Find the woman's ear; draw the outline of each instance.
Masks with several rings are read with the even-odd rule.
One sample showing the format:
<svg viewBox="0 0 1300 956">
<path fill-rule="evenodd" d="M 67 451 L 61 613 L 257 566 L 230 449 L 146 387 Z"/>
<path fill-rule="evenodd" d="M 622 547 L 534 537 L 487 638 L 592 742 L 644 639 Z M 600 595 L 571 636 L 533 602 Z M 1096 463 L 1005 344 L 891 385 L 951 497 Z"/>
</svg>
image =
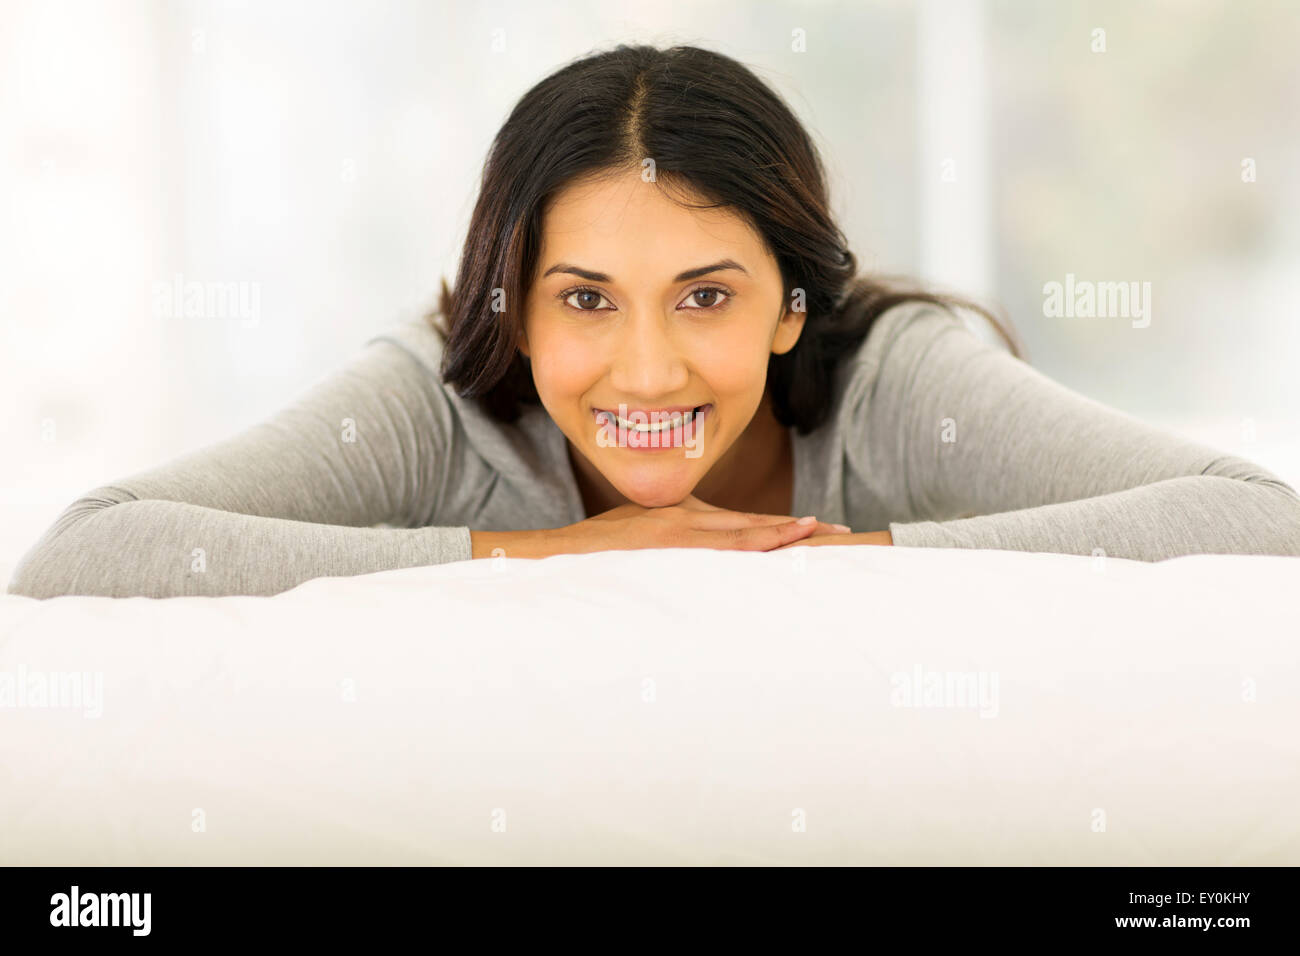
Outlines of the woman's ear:
<svg viewBox="0 0 1300 956">
<path fill-rule="evenodd" d="M 518 350 L 527 358 L 531 358 L 529 351 L 526 332 L 523 328 L 520 328 L 517 334 L 516 342 Z"/>
<path fill-rule="evenodd" d="M 784 354 L 794 347 L 802 332 L 806 318 L 806 312 L 787 306 L 783 310 L 777 324 L 771 348 L 772 354 Z"/>
</svg>

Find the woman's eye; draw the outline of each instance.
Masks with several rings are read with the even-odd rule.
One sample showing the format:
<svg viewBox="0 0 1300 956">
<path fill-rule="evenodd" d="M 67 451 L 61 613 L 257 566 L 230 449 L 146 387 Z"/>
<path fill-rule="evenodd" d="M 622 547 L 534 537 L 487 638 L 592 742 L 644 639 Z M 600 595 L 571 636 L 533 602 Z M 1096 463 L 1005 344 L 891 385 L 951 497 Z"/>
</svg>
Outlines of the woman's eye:
<svg viewBox="0 0 1300 956">
<path fill-rule="evenodd" d="M 705 287 L 693 291 L 684 302 L 695 304 L 686 306 L 690 309 L 714 309 L 720 304 L 719 297 L 723 297 L 723 304 L 731 295 L 723 289 L 711 287 Z"/>
<path fill-rule="evenodd" d="M 566 294 L 564 301 L 573 308 L 583 311 L 598 311 L 602 310 L 599 306 L 600 302 L 605 301 L 604 296 L 593 290 L 579 289 Z"/>
<path fill-rule="evenodd" d="M 579 311 L 611 311 L 610 303 L 599 291 L 592 289 L 574 289 L 561 294 L 561 298 L 565 305 Z M 704 287 L 692 291 L 682 303 L 687 310 L 714 310 L 725 304 L 733 295 L 723 288 Z"/>
</svg>

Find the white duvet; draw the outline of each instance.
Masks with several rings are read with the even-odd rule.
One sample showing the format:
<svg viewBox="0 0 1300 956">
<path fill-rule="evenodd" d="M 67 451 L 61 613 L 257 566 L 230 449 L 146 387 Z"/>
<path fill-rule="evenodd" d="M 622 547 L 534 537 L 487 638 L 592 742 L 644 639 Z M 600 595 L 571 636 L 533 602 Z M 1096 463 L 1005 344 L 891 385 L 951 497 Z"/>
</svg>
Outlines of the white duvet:
<svg viewBox="0 0 1300 956">
<path fill-rule="evenodd" d="M 1037 553 L 821 546 L 765 554 L 687 549 L 564 556 L 537 561 L 496 559 L 309 582 L 275 598 L 102 599 L 0 597 L 0 864 L 432 864 L 1300 864 L 1300 558 L 1197 556 L 1153 564 Z"/>
</svg>

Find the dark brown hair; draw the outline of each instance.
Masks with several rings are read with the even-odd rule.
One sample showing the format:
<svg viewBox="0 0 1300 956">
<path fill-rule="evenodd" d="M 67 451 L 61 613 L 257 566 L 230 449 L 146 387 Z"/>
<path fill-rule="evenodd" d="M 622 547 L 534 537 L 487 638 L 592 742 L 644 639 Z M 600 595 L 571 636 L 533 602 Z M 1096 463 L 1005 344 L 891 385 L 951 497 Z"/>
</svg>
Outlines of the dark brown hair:
<svg viewBox="0 0 1300 956">
<path fill-rule="evenodd" d="M 927 291 L 896 279 L 858 277 L 856 260 L 830 213 L 824 167 L 808 134 L 784 101 L 745 66 L 724 55 L 688 45 L 662 49 L 643 45 L 621 45 L 611 51 L 585 56 L 544 78 L 520 99 L 490 146 L 453 293 L 443 281 L 439 308 L 445 328 L 430 314 L 429 320 L 446 338 L 441 375 L 462 397 L 476 398 L 493 417 L 509 423 L 518 417 L 521 403 L 539 403 L 528 360 L 517 348 L 524 304 L 538 263 L 542 217 L 549 199 L 577 180 L 641 167 L 645 158 L 654 159 L 655 184 L 684 186 L 708 200 L 695 208 L 725 207 L 748 219 L 779 264 L 787 303 L 802 288 L 807 319 L 795 347 L 770 359 L 766 380 L 777 420 L 806 434 L 828 416 L 833 372 L 838 361 L 864 339 L 875 319 L 891 306 L 912 300 L 971 310 L 987 318 L 1015 356 L 1022 354 L 1014 334 L 983 307 L 955 296 Z"/>
</svg>

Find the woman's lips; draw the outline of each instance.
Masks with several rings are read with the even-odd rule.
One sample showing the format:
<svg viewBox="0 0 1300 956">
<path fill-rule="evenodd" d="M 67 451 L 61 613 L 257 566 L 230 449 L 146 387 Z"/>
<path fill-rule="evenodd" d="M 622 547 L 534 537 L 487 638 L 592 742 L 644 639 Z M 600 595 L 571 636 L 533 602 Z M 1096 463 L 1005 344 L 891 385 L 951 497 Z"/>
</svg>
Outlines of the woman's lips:
<svg viewBox="0 0 1300 956">
<path fill-rule="evenodd" d="M 625 404 L 621 404 L 619 413 L 625 417 L 631 419 L 638 415 L 645 416 L 647 421 L 655 421 L 658 417 L 671 416 L 678 413 L 683 413 L 701 408 L 702 405 L 691 406 L 683 405 L 664 407 L 653 409 L 627 408 Z M 613 412 L 615 409 L 607 409 L 599 408 L 595 411 L 604 411 Z"/>
<path fill-rule="evenodd" d="M 695 407 L 691 421 L 657 430 L 644 431 L 620 425 L 614 413 L 608 410 L 594 409 L 593 413 L 605 440 L 601 443 L 606 447 L 615 446 L 641 451 L 651 451 L 694 446 L 705 421 L 711 416 L 713 407 L 711 403 Z M 656 416 L 650 416 L 648 424 L 657 424 Z"/>
</svg>

